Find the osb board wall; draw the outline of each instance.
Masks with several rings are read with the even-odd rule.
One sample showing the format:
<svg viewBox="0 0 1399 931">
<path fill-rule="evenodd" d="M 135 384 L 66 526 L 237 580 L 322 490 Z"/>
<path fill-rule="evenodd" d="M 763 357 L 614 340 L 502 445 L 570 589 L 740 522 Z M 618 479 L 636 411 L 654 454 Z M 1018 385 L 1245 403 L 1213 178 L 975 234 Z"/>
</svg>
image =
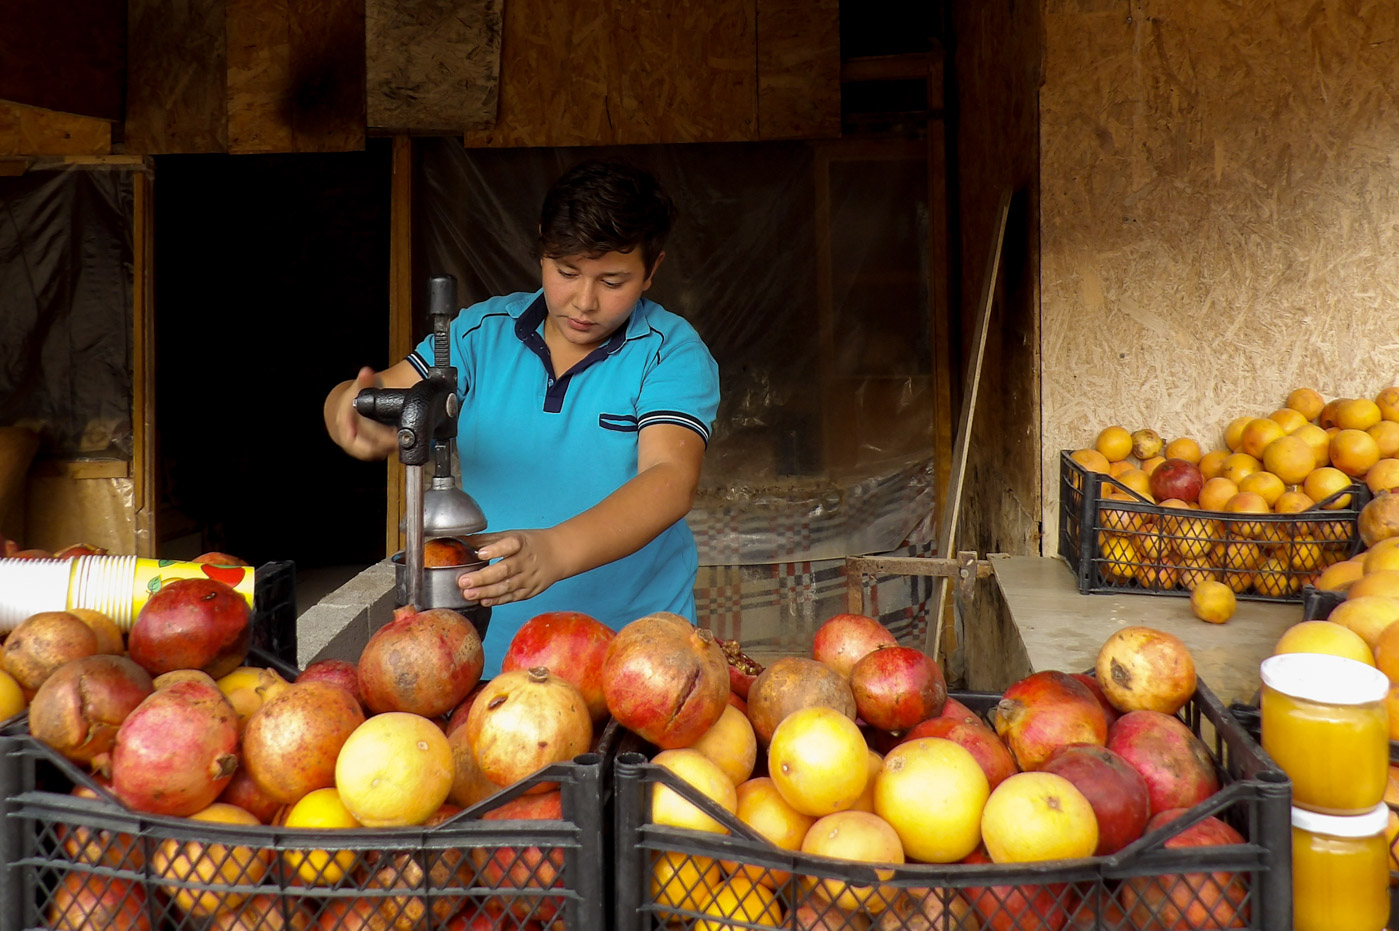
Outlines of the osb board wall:
<svg viewBox="0 0 1399 931">
<path fill-rule="evenodd" d="M 367 0 L 365 7 L 366 29 L 366 98 L 368 127 L 379 131 L 418 132 L 437 131 L 454 136 L 468 129 L 487 129 L 495 124 L 497 112 L 504 0 L 425 0 L 409 5 L 391 0 Z"/>
<path fill-rule="evenodd" d="M 105 120 L 53 111 L 0 101 L 0 156 L 100 156 L 110 154 L 112 125 Z"/>
<path fill-rule="evenodd" d="M 1372 396 L 1399 376 L 1394 310 L 1399 294 L 1399 103 L 1399 5 L 1387 0 L 1277 0 L 1271 3 L 1223 3 L 1213 0 L 1046 0 L 1046 76 L 1042 96 L 1043 515 L 1046 553 L 1057 552 L 1057 451 L 1090 444 L 1099 429 L 1113 423 L 1194 437 L 1208 448 L 1219 445 L 1221 428 L 1232 418 L 1276 410 L 1293 387 L 1309 384 L 1328 396 Z"/>
<path fill-rule="evenodd" d="M 680 0 L 667 4 L 620 4 L 605 0 L 510 0 L 505 7 L 498 120 L 492 128 L 465 133 L 467 146 L 536 146 L 737 141 L 832 135 L 839 133 L 839 73 L 838 2 L 827 0 L 796 4 L 794 0 Z"/>
<path fill-rule="evenodd" d="M 125 141 L 127 151 L 138 154 L 221 152 L 227 149 L 225 17 L 225 0 L 128 0 L 128 45 Z"/>
</svg>

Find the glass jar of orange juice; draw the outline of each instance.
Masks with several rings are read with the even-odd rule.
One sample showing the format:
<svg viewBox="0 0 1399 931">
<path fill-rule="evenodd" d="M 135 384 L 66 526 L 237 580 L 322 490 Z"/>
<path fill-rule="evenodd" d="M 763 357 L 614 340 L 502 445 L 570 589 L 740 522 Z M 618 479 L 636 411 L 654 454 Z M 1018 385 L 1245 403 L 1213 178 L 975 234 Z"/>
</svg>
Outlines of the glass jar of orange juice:
<svg viewBox="0 0 1399 931">
<path fill-rule="evenodd" d="M 1373 667 L 1349 658 L 1319 654 L 1294 653 L 1272 656 L 1261 663 L 1261 745 L 1292 781 L 1294 805 L 1328 815 L 1359 815 L 1370 811 L 1383 800 L 1388 775 L 1389 731 L 1385 702 L 1390 686 L 1386 675 Z"/>
<path fill-rule="evenodd" d="M 1383 802 L 1366 814 L 1357 816 L 1327 816 L 1296 807 L 1292 807 L 1293 931 L 1382 931 L 1389 918 L 1389 852 L 1386 833 L 1390 809 Z"/>
</svg>

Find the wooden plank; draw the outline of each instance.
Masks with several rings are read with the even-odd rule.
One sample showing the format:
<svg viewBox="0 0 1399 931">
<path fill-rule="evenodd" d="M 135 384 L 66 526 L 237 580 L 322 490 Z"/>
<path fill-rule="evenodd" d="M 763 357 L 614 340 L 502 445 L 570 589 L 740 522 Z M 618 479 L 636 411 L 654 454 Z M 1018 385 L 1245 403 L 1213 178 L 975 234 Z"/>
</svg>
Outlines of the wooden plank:
<svg viewBox="0 0 1399 931">
<path fill-rule="evenodd" d="M 31 474 L 36 477 L 47 477 L 77 480 L 128 478 L 132 475 L 132 464 L 123 459 L 36 459 L 31 467 Z"/>
<path fill-rule="evenodd" d="M 292 0 L 290 30 L 292 53 L 291 81 L 285 91 L 290 102 L 296 152 L 338 152 L 363 150 L 365 137 L 365 39 L 364 0 Z"/>
<path fill-rule="evenodd" d="M 154 0 L 129 0 L 126 122 L 124 140 L 126 151 L 139 154 L 206 153 L 227 151 L 225 0 L 186 0 L 180 4 Z"/>
<path fill-rule="evenodd" d="M 959 329 L 953 325 L 956 308 L 950 306 L 948 295 L 951 270 L 948 258 L 946 127 L 941 120 L 929 121 L 927 132 L 929 231 L 929 309 L 932 337 L 933 436 L 935 507 L 941 508 L 947 499 L 952 464 L 953 424 L 952 386 L 958 362 L 954 333 Z"/>
<path fill-rule="evenodd" d="M 156 477 L 155 424 L 153 267 L 154 247 L 154 206 L 150 176 L 143 171 L 132 174 L 133 192 L 133 277 L 132 300 L 133 456 L 132 460 L 135 555 L 149 557 L 156 556 L 156 516 L 158 501 Z"/>
<path fill-rule="evenodd" d="M 413 314 L 412 205 L 413 144 L 409 136 L 399 135 L 394 138 L 392 164 L 390 234 L 390 251 L 389 359 L 391 364 L 406 357 L 413 348 L 412 331 Z M 404 548 L 404 541 L 399 525 L 405 514 L 405 468 L 397 456 L 389 456 L 387 467 L 386 557 Z"/>
<path fill-rule="evenodd" d="M 756 15 L 757 77 L 757 138 L 767 139 L 839 137 L 841 130 L 841 71 L 838 0 L 757 0 Z"/>
<path fill-rule="evenodd" d="M 40 108 L 114 122 L 123 119 L 122 94 L 126 64 L 126 5 L 105 0 L 64 0 L 58 3 L 15 0 L 0 6 L 0 99 Z"/>
<path fill-rule="evenodd" d="M 290 0 L 227 0 L 227 95 L 228 151 L 239 154 L 295 151 L 293 115 L 294 104 L 289 92 L 293 82 L 293 73 Z"/>
<path fill-rule="evenodd" d="M 112 125 L 104 120 L 64 113 L 0 101 L 0 156 L 35 156 L 102 155 L 110 152 Z"/>
<path fill-rule="evenodd" d="M 940 519 L 936 553 L 943 555 L 953 552 L 955 543 L 968 455 L 969 443 L 973 425 L 988 328 L 998 280 L 1007 220 L 1010 207 L 1011 191 L 1007 188 L 1002 194 L 993 231 L 968 361 L 962 396 L 962 404 L 952 465 Z M 932 657 L 939 658 L 944 623 L 930 624 L 925 651 Z M 946 606 L 950 591 L 948 579 L 939 579 L 933 604 Z"/>
<path fill-rule="evenodd" d="M 365 0 L 366 122 L 371 131 L 457 134 L 465 130 L 485 130 L 494 127 L 498 113 L 504 0 L 424 0 L 410 5 L 387 0 Z"/>
</svg>

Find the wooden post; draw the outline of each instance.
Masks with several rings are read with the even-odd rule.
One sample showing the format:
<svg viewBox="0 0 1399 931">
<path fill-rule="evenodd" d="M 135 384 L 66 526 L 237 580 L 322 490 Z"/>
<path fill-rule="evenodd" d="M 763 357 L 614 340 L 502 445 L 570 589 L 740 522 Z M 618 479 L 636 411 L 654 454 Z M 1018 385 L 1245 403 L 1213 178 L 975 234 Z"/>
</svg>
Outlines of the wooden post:
<svg viewBox="0 0 1399 931">
<path fill-rule="evenodd" d="M 389 364 L 402 359 L 412 350 L 413 303 L 411 214 L 412 193 L 413 147 L 410 135 L 401 134 L 394 137 L 392 160 L 391 207 L 389 341 Z M 403 549 L 403 539 L 399 527 L 404 515 L 404 467 L 396 456 L 389 456 L 387 467 L 386 557 Z"/>
<path fill-rule="evenodd" d="M 154 254 L 153 181 L 146 169 L 132 172 L 133 194 L 133 273 L 132 306 L 133 344 L 132 371 L 133 479 L 135 556 L 156 557 L 156 514 L 158 506 L 155 476 L 155 449 L 153 268 Z"/>
</svg>

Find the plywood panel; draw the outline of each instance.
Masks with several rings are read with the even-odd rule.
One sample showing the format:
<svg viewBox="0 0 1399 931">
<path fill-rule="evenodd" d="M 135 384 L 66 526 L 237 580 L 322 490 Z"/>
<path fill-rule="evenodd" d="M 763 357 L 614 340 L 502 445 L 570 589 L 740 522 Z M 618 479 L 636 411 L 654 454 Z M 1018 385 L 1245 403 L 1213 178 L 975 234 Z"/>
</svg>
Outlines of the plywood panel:
<svg viewBox="0 0 1399 931">
<path fill-rule="evenodd" d="M 294 151 L 293 102 L 289 92 L 292 82 L 291 0 L 227 0 L 228 78 L 227 94 L 229 151 L 242 154 Z"/>
<path fill-rule="evenodd" d="M 23 155 L 47 156 L 72 155 L 104 155 L 110 153 L 112 128 L 108 121 L 0 101 L 0 156 Z"/>
<path fill-rule="evenodd" d="M 124 5 L 106 0 L 65 0 L 61 3 L 35 2 L 11 2 L 0 5 L 0 99 L 37 107 L 112 121 L 122 120 L 122 93 L 125 76 L 126 21 Z"/>
<path fill-rule="evenodd" d="M 368 127 L 376 131 L 457 134 L 467 129 L 480 130 L 494 126 L 497 118 L 504 0 L 427 0 L 409 5 L 386 0 L 367 0 L 365 5 L 366 33 L 366 102 Z"/>
<path fill-rule="evenodd" d="M 224 0 L 129 0 L 126 122 L 124 140 L 127 151 L 137 154 L 220 152 L 227 150 L 225 11 Z"/>
<path fill-rule="evenodd" d="M 837 137 L 840 133 L 840 57 L 838 0 L 757 0 L 756 13 L 758 106 L 757 122 L 760 139 Z"/>
<path fill-rule="evenodd" d="M 1263 4 L 1222 4 L 1206 0 L 1134 0 L 1129 5 L 1058 1 L 1048 6 L 1046 73 L 1041 99 L 1043 273 L 1044 523 L 1057 521 L 1056 450 L 1087 444 L 1108 423 L 1196 437 L 1206 448 L 1218 445 L 1222 426 L 1239 415 L 1269 413 L 1298 385 L 1311 385 L 1329 396 L 1370 396 L 1399 377 L 1399 341 L 1393 321 L 1399 285 L 1399 104 L 1393 92 L 1399 71 L 1399 5 L 1381 0 L 1321 4 L 1300 0 Z"/>
</svg>

